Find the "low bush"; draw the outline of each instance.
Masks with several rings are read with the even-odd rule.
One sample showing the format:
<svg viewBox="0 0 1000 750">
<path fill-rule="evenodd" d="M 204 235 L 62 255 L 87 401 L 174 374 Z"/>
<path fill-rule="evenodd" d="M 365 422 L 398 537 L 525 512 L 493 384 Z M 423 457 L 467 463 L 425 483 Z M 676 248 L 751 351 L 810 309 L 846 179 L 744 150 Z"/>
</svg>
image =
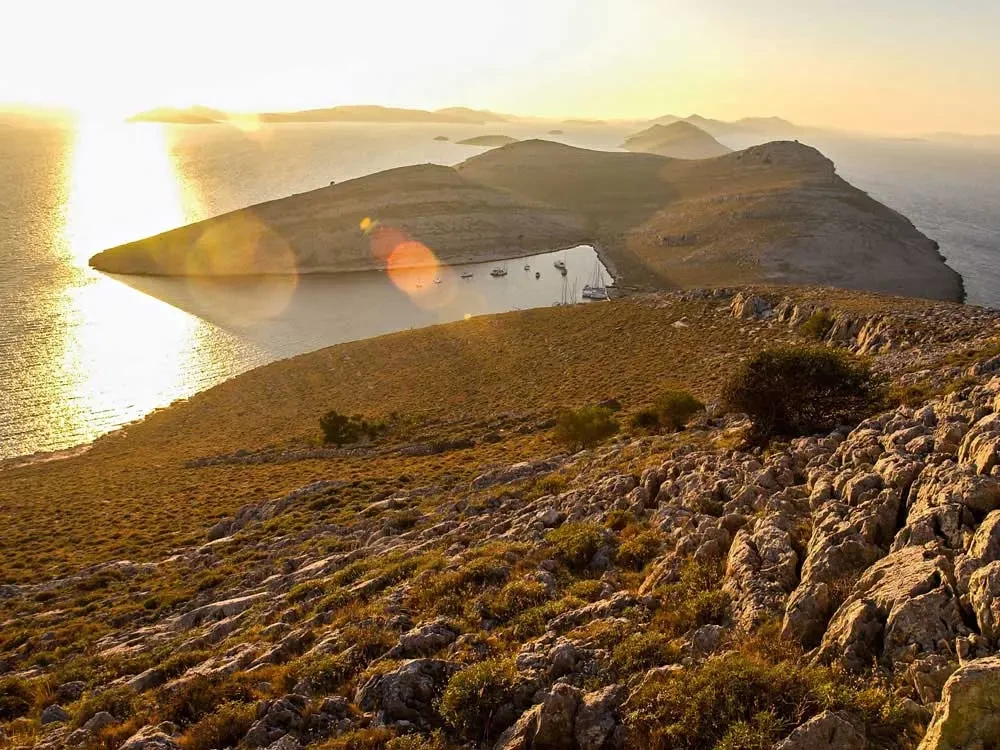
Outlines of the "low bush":
<svg viewBox="0 0 1000 750">
<path fill-rule="evenodd" d="M 680 648 L 672 643 L 671 639 L 663 633 L 653 632 L 644 632 L 630 635 L 613 647 L 610 660 L 613 673 L 618 679 L 627 679 L 647 671 L 651 668 L 678 662 L 681 655 Z"/>
<path fill-rule="evenodd" d="M 380 422 L 370 421 L 359 415 L 348 416 L 333 410 L 323 416 L 320 420 L 320 425 L 324 438 L 324 442 L 339 445 L 357 443 L 364 439 L 373 440 L 385 429 L 385 425 Z"/>
<path fill-rule="evenodd" d="M 563 523 L 563 525 L 549 532 L 546 536 L 546 540 L 555 547 L 556 557 L 571 569 L 580 570 L 586 567 L 600 546 L 602 539 L 601 527 L 596 524 L 584 522 Z"/>
<path fill-rule="evenodd" d="M 706 408 L 704 404 L 687 391 L 675 390 L 670 390 L 661 394 L 655 401 L 654 408 L 658 418 L 659 427 L 672 431 L 677 431 L 682 429 L 693 416 Z"/>
<path fill-rule="evenodd" d="M 34 690 L 27 680 L 15 677 L 0 680 L 0 721 L 9 721 L 25 715 L 31 710 L 34 699 Z"/>
<path fill-rule="evenodd" d="M 610 409 L 600 407 L 584 407 L 577 410 L 566 409 L 561 411 L 557 417 L 554 436 L 557 441 L 567 446 L 574 451 L 592 447 L 605 440 L 618 432 L 619 426 Z"/>
<path fill-rule="evenodd" d="M 753 426 L 752 438 L 760 444 L 777 437 L 792 437 L 830 430 L 842 424 L 854 424 L 865 418 L 882 405 L 884 391 L 882 381 L 874 375 L 867 363 L 845 352 L 819 347 L 779 347 L 761 352 L 744 364 L 725 386 L 723 400 L 727 410 L 746 413 L 751 419 Z"/>
<path fill-rule="evenodd" d="M 816 341 L 822 341 L 828 335 L 834 324 L 834 320 L 826 310 L 816 310 L 798 327 L 801 334 Z"/>
<path fill-rule="evenodd" d="M 730 596 L 720 588 L 722 574 L 721 565 L 712 565 L 689 562 L 682 570 L 678 581 L 658 588 L 654 593 L 660 600 L 660 606 L 652 624 L 653 628 L 673 636 L 679 636 L 689 631 L 707 624 L 723 624 L 729 615 Z"/>
<path fill-rule="evenodd" d="M 182 737 L 181 743 L 185 750 L 210 750 L 216 748 L 237 746 L 256 719 L 256 705 L 248 703 L 228 702 L 219 707 L 215 712 L 205 716 L 187 730 Z"/>
<path fill-rule="evenodd" d="M 893 738 L 901 744 L 904 727 L 892 705 L 892 692 L 886 689 L 855 689 L 831 669 L 803 666 L 797 662 L 770 663 L 752 654 L 733 652 L 693 668 L 661 674 L 644 682 L 630 697 L 624 708 L 630 739 L 636 746 L 653 749 L 682 748 L 689 750 L 769 748 L 792 728 L 824 710 L 847 710 L 862 715 L 871 734 Z"/>
<path fill-rule="evenodd" d="M 663 536 L 660 532 L 653 530 L 645 530 L 634 534 L 621 542 L 617 551 L 616 561 L 619 565 L 636 570 L 641 570 L 647 563 L 656 558 L 660 551 L 663 543 Z"/>
<path fill-rule="evenodd" d="M 512 660 L 491 659 L 468 667 L 456 673 L 450 680 L 441 698 L 440 711 L 443 718 L 464 737 L 470 741 L 487 743 L 497 737 L 507 727 L 496 725 L 496 712 L 502 705 L 516 702 L 520 678 Z"/>
</svg>

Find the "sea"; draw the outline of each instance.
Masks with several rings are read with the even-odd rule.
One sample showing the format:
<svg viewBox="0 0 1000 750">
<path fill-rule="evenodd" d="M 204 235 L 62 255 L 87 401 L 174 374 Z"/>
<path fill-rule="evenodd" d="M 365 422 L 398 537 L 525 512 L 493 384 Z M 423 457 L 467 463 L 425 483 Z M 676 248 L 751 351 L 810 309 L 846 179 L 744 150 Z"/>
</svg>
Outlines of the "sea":
<svg viewBox="0 0 1000 750">
<path fill-rule="evenodd" d="M 73 448 L 254 367 L 333 344 L 488 313 L 580 301 L 582 287 L 601 266 L 592 247 L 561 248 L 508 262 L 438 269 L 412 279 L 405 291 L 382 273 L 215 282 L 111 276 L 89 269 L 87 259 L 102 249 L 245 206 L 398 166 L 421 163 L 454 164 L 484 151 L 454 141 L 497 131 L 517 138 L 540 137 L 589 148 L 615 150 L 636 127 L 539 123 L 476 125 L 430 124 L 288 124 L 229 126 L 133 124 L 98 121 L 44 122 L 0 119 L 0 460 Z M 1000 153 L 918 141 L 824 136 L 810 141 L 836 162 L 840 175 L 911 219 L 924 233 L 937 240 L 948 263 L 964 276 L 969 303 L 1000 307 Z M 558 260 L 567 264 L 565 277 L 552 266 Z M 732 139 L 727 146 L 751 145 L 744 139 Z M 498 266 L 507 273 L 490 276 Z"/>
</svg>

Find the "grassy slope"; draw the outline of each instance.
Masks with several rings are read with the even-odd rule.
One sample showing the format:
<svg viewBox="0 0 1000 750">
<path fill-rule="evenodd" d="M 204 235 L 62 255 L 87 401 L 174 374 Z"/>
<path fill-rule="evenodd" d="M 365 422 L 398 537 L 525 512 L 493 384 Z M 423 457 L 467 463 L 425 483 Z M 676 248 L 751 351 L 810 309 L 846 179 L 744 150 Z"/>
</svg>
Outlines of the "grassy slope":
<svg viewBox="0 0 1000 750">
<path fill-rule="evenodd" d="M 683 387 L 710 401 L 724 378 L 752 350 L 793 335 L 783 329 L 776 332 L 734 321 L 718 300 L 666 301 L 656 296 L 628 298 L 606 304 L 540 309 L 487 317 L 341 345 L 262 367 L 148 417 L 144 422 L 102 439 L 84 456 L 0 472 L 0 581 L 41 580 L 97 562 L 123 558 L 150 560 L 181 544 L 203 540 L 206 526 L 246 503 L 275 497 L 320 478 L 368 481 L 361 494 L 366 501 L 380 487 L 395 487 L 404 474 L 416 485 L 431 484 L 445 474 L 469 480 L 485 466 L 559 452 L 547 431 L 518 432 L 514 425 L 533 425 L 562 405 L 581 405 L 616 396 L 629 412 L 643 407 L 664 387 Z M 476 448 L 423 457 L 389 455 L 308 460 L 291 463 L 184 468 L 184 461 L 243 449 L 257 450 L 274 445 L 300 445 L 318 436 L 318 417 L 331 408 L 381 417 L 396 410 L 419 423 L 393 440 L 397 443 L 468 436 L 478 440 Z M 927 304 L 844 292 L 797 291 L 847 311 L 864 312 Z M 504 414 L 512 414 L 508 430 L 489 426 Z M 480 440 L 488 431 L 498 431 L 503 440 L 494 444 Z M 683 317 L 690 327 L 672 326 Z"/>
</svg>

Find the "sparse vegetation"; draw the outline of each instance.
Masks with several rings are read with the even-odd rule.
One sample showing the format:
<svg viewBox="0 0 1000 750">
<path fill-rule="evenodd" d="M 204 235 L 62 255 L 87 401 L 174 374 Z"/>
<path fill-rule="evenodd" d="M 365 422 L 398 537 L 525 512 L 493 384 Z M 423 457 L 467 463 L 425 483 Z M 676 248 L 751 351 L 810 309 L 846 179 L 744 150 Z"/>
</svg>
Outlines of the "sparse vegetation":
<svg viewBox="0 0 1000 750">
<path fill-rule="evenodd" d="M 586 567 L 600 546 L 602 538 L 601 527 L 592 523 L 580 522 L 576 523 L 566 523 L 546 535 L 546 540 L 555 547 L 556 556 L 569 567 L 576 570 L 581 570 Z"/>
<path fill-rule="evenodd" d="M 790 437 L 830 430 L 839 425 L 855 423 L 868 416 L 882 403 L 883 387 L 867 363 L 845 352 L 818 347 L 780 347 L 761 352 L 746 363 L 732 378 L 724 389 L 724 403 L 730 411 L 745 412 L 752 419 L 754 439 L 762 442 L 777 437 Z"/>
</svg>

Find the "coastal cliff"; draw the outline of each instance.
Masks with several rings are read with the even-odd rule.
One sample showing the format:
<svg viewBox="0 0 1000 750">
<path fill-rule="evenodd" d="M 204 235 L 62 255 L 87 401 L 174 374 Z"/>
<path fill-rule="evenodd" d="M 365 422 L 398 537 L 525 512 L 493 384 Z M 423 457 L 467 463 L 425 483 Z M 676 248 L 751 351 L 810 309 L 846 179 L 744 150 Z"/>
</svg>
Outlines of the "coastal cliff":
<svg viewBox="0 0 1000 750">
<path fill-rule="evenodd" d="M 507 145 L 471 158 L 452 169 L 427 165 L 397 169 L 243 209 L 99 253 L 90 260 L 93 267 L 107 272 L 174 275 L 330 272 L 382 268 L 386 260 L 370 253 L 370 239 L 359 227 L 366 216 L 428 246 L 441 263 L 498 260 L 583 242 L 595 243 L 623 286 L 653 289 L 751 283 L 820 284 L 950 300 L 962 300 L 961 278 L 945 264 L 935 245 L 906 219 L 840 179 L 832 163 L 816 150 L 794 142 L 774 142 L 712 159 L 680 160 L 648 154 L 592 151 L 534 139 Z"/>
<path fill-rule="evenodd" d="M 0 518 L 6 531 L 0 569 L 0 740 L 15 747 L 95 746 L 155 750 L 225 747 L 519 748 L 545 746 L 553 736 L 568 750 L 775 745 L 783 750 L 854 747 L 941 750 L 1000 741 L 991 700 L 1000 681 L 997 620 L 1000 609 L 1000 313 L 965 306 L 826 289 L 758 287 L 639 295 L 606 303 L 508 313 L 341 345 L 254 370 L 100 440 L 82 455 L 0 471 Z M 767 347 L 805 344 L 866 356 L 899 396 L 866 419 L 758 449 L 743 443 L 748 418 L 717 408 L 721 387 L 740 362 Z M 599 403 L 616 410 L 621 432 L 585 450 L 568 449 L 553 428 L 560 407 Z M 340 447 L 317 442 L 318 418 L 330 408 L 384 419 L 389 429 L 375 441 Z M 689 389 L 708 405 L 677 432 L 643 429 L 637 420 L 666 388 Z"/>
</svg>

